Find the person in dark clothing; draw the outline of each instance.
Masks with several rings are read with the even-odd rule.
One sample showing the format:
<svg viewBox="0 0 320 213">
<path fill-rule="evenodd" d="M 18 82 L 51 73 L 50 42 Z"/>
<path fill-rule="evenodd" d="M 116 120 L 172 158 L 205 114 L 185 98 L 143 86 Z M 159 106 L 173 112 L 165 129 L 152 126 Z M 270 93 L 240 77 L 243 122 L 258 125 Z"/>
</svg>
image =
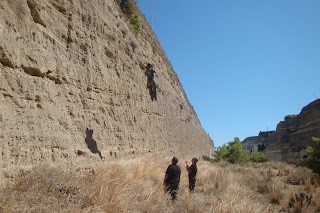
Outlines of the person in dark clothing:
<svg viewBox="0 0 320 213">
<path fill-rule="evenodd" d="M 149 93 L 152 101 L 155 100 L 157 100 L 156 87 L 156 85 L 154 79 L 154 74 L 156 73 L 154 69 L 153 68 L 153 67 L 149 62 L 146 67 L 145 75 L 147 76 L 147 88 L 149 89 Z"/>
<path fill-rule="evenodd" d="M 189 191 L 192 192 L 194 191 L 196 181 L 197 167 L 196 162 L 197 164 L 198 160 L 197 158 L 192 158 L 192 164 L 189 168 L 187 161 L 186 162 L 186 170 L 188 171 L 189 183 Z"/>
<path fill-rule="evenodd" d="M 181 171 L 179 166 L 177 165 L 178 161 L 179 160 L 175 157 L 173 157 L 173 159 L 171 161 L 172 164 L 167 167 L 166 173 L 164 178 L 165 192 L 170 194 L 172 199 L 172 201 L 174 201 L 176 200 L 177 192 L 179 187 Z"/>
</svg>

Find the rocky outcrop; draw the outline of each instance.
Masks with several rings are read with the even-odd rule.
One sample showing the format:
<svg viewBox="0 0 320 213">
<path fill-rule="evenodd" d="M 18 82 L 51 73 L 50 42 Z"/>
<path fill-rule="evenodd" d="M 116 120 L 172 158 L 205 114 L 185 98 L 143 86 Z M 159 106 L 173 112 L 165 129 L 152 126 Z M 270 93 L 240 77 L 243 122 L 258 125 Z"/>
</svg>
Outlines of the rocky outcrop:
<svg viewBox="0 0 320 213">
<path fill-rule="evenodd" d="M 270 135 L 271 135 L 275 132 L 273 131 L 271 131 L 261 132 L 261 130 L 258 136 L 255 136 L 249 137 L 242 141 L 243 147 L 243 148 L 246 152 L 247 150 L 250 155 L 254 152 L 261 151 L 265 152 L 265 150 L 264 148 Z M 263 150 L 258 150 L 258 145 L 261 145 L 261 149 Z"/>
<path fill-rule="evenodd" d="M 269 160 L 281 161 L 290 163 L 299 164 L 302 157 L 307 157 L 306 148 L 309 146 L 313 146 L 316 144 L 312 141 L 312 137 L 320 138 L 320 99 L 318 99 L 306 106 L 302 109 L 299 115 L 290 117 L 284 121 L 281 121 L 277 126 L 276 131 L 266 132 L 260 132 L 259 136 L 246 138 L 243 142 L 244 149 L 250 150 L 251 148 L 255 149 L 258 143 L 263 143 L 266 145 L 265 154 Z"/>
<path fill-rule="evenodd" d="M 290 163 L 300 163 L 300 159 L 306 155 L 305 149 L 306 151 L 307 146 L 315 146 L 314 142 L 312 141 L 312 137 L 320 137 L 320 99 L 318 99 L 308 105 L 302 109 L 300 114 L 296 118 L 288 119 L 279 123 L 277 126 L 276 132 L 269 137 L 267 141 L 266 154 L 269 160 L 273 160 L 282 161 Z"/>
<path fill-rule="evenodd" d="M 116 0 L 93 0 L 89 1 L 79 0 L 1 0 L 0 5 L 0 127 L 0 180 L 11 178 L 17 173 L 25 171 L 43 162 L 59 163 L 63 162 L 81 168 L 103 160 L 144 155 L 150 153 L 184 156 L 189 155 L 209 155 L 214 143 L 203 129 L 195 112 L 190 104 L 179 80 L 152 30 L 135 4 L 134 11 L 139 15 L 142 26 L 141 34 L 137 36 L 129 22 L 128 17 L 122 13 Z M 146 88 L 146 79 L 144 75 L 144 68 L 147 62 L 152 63 L 157 71 L 156 80 L 158 87 L 158 102 L 152 102 Z"/>
</svg>

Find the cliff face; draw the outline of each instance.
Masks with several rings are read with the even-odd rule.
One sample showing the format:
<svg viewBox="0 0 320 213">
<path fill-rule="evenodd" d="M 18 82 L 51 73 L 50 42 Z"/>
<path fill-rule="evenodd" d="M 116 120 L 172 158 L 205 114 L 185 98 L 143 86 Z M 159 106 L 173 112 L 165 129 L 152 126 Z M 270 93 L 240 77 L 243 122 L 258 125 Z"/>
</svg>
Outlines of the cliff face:
<svg viewBox="0 0 320 213">
<path fill-rule="evenodd" d="M 296 118 L 290 119 L 280 122 L 277 126 L 276 132 L 269 137 L 267 141 L 266 154 L 269 160 L 274 160 L 287 162 L 292 163 L 300 163 L 300 159 L 306 155 L 305 149 L 306 151 L 307 146 L 315 146 L 314 142 L 312 141 L 312 137 L 320 138 L 320 98 L 308 105 L 302 109 L 300 114 Z"/>
<path fill-rule="evenodd" d="M 264 151 L 269 160 L 281 161 L 296 164 L 300 164 L 300 158 L 307 156 L 306 150 L 307 146 L 315 146 L 314 142 L 312 141 L 312 137 L 320 138 L 320 98 L 310 104 L 303 108 L 300 114 L 295 118 L 288 119 L 279 123 L 277 127 L 276 131 L 260 132 L 258 136 L 250 137 L 246 138 L 243 142 L 243 148 L 248 151 L 258 151 L 257 144 L 263 144 L 267 147 Z"/>
<path fill-rule="evenodd" d="M 258 144 L 265 145 L 266 145 L 268 139 L 270 135 L 271 135 L 275 132 L 273 131 L 267 131 L 265 132 L 260 132 L 258 136 L 249 137 L 242 141 L 243 147 L 243 149 L 249 152 L 250 154 L 250 156 L 253 152 L 257 152 L 258 150 Z"/>
<path fill-rule="evenodd" d="M 0 5 L 0 165 L 0 179 L 11 178 L 16 174 L 42 162 L 65 163 L 79 167 L 94 164 L 102 160 L 155 153 L 182 156 L 208 154 L 213 147 L 213 142 L 204 130 L 186 96 L 177 76 L 149 25 L 135 5 L 135 11 L 140 17 L 142 28 L 141 34 L 137 36 L 129 23 L 128 19 L 121 11 L 115 0 L 1 0 Z M 144 67 L 149 61 L 157 71 L 155 79 L 158 86 L 158 101 L 152 102 L 146 88 L 146 79 L 144 75 Z"/>
</svg>

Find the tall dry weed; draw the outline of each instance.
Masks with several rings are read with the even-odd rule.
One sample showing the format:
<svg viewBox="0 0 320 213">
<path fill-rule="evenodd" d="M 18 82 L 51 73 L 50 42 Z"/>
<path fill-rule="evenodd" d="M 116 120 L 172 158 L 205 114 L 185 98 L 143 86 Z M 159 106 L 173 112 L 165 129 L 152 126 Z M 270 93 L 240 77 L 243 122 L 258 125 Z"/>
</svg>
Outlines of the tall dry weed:
<svg viewBox="0 0 320 213">
<path fill-rule="evenodd" d="M 282 200 L 283 194 L 281 192 L 280 188 L 278 187 L 274 184 L 270 184 L 268 187 L 269 192 L 270 196 L 270 199 L 271 203 L 276 204 L 280 204 L 281 198 Z"/>
<path fill-rule="evenodd" d="M 62 167 L 43 166 L 35 169 L 30 173 L 20 177 L 12 187 L 8 187 L 0 191 L 0 211 L 10 212 L 158 212 L 195 212 L 270 212 L 279 211 L 283 208 L 291 210 L 287 202 L 290 198 L 290 192 L 308 189 L 313 195 L 312 202 L 306 208 L 315 212 L 319 205 L 315 198 L 319 198 L 319 187 L 315 187 L 316 181 L 304 179 L 305 185 L 293 185 L 285 182 L 287 173 L 294 178 L 300 179 L 302 175 L 297 173 L 305 171 L 286 164 L 272 163 L 237 165 L 223 162 L 219 163 L 210 163 L 203 161 L 199 161 L 196 187 L 193 193 L 188 192 L 188 174 L 183 163 L 185 159 L 180 159 L 179 165 L 182 171 L 177 201 L 172 203 L 170 197 L 164 193 L 163 179 L 167 167 L 170 163 L 170 158 L 155 157 L 134 162 L 111 162 L 98 166 L 94 172 L 88 173 L 79 172 Z M 281 177 L 277 176 L 278 169 L 285 169 L 289 172 L 284 172 Z"/>
<path fill-rule="evenodd" d="M 289 207 L 294 210 L 293 211 L 298 213 L 299 212 L 308 212 L 312 211 L 311 202 L 312 204 L 312 195 L 306 193 L 300 192 L 301 193 L 296 193 L 293 195 L 291 197 L 289 201 Z"/>
<path fill-rule="evenodd" d="M 66 209 L 80 210 L 91 204 L 88 202 L 88 198 L 84 192 L 86 188 L 82 181 L 83 180 L 82 176 L 75 176 L 69 169 L 49 165 L 45 165 L 34 169 L 31 173 L 23 175 L 16 180 L 16 184 L 1 191 L 0 197 L 5 198 L 0 200 L 0 206 L 3 206 L 8 209 L 14 209 L 14 212 L 24 212 L 28 210 L 27 212 L 45 212 L 54 207 L 55 211 L 62 211 Z"/>
</svg>

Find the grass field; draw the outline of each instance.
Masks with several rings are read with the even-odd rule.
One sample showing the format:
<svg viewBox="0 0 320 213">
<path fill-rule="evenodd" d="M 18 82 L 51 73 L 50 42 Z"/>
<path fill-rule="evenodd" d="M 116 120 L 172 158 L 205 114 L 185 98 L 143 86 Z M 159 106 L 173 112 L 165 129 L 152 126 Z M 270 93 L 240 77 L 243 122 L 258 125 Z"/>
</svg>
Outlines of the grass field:
<svg viewBox="0 0 320 213">
<path fill-rule="evenodd" d="M 319 177 L 306 168 L 277 162 L 257 163 L 251 163 L 244 165 L 233 165 L 226 162 L 212 163 L 201 160 L 198 163 L 198 172 L 195 192 L 189 194 L 187 173 L 185 169 L 184 159 L 180 159 L 179 164 L 182 170 L 181 181 L 177 201 L 173 203 L 165 193 L 162 185 L 165 171 L 170 162 L 170 158 L 154 157 L 156 158 L 123 163 L 117 162 L 101 164 L 95 171 L 87 172 L 77 172 L 61 167 L 45 165 L 19 177 L 14 184 L 0 191 L 0 212 L 173 212 L 277 212 L 320 212 L 320 196 Z"/>
</svg>

